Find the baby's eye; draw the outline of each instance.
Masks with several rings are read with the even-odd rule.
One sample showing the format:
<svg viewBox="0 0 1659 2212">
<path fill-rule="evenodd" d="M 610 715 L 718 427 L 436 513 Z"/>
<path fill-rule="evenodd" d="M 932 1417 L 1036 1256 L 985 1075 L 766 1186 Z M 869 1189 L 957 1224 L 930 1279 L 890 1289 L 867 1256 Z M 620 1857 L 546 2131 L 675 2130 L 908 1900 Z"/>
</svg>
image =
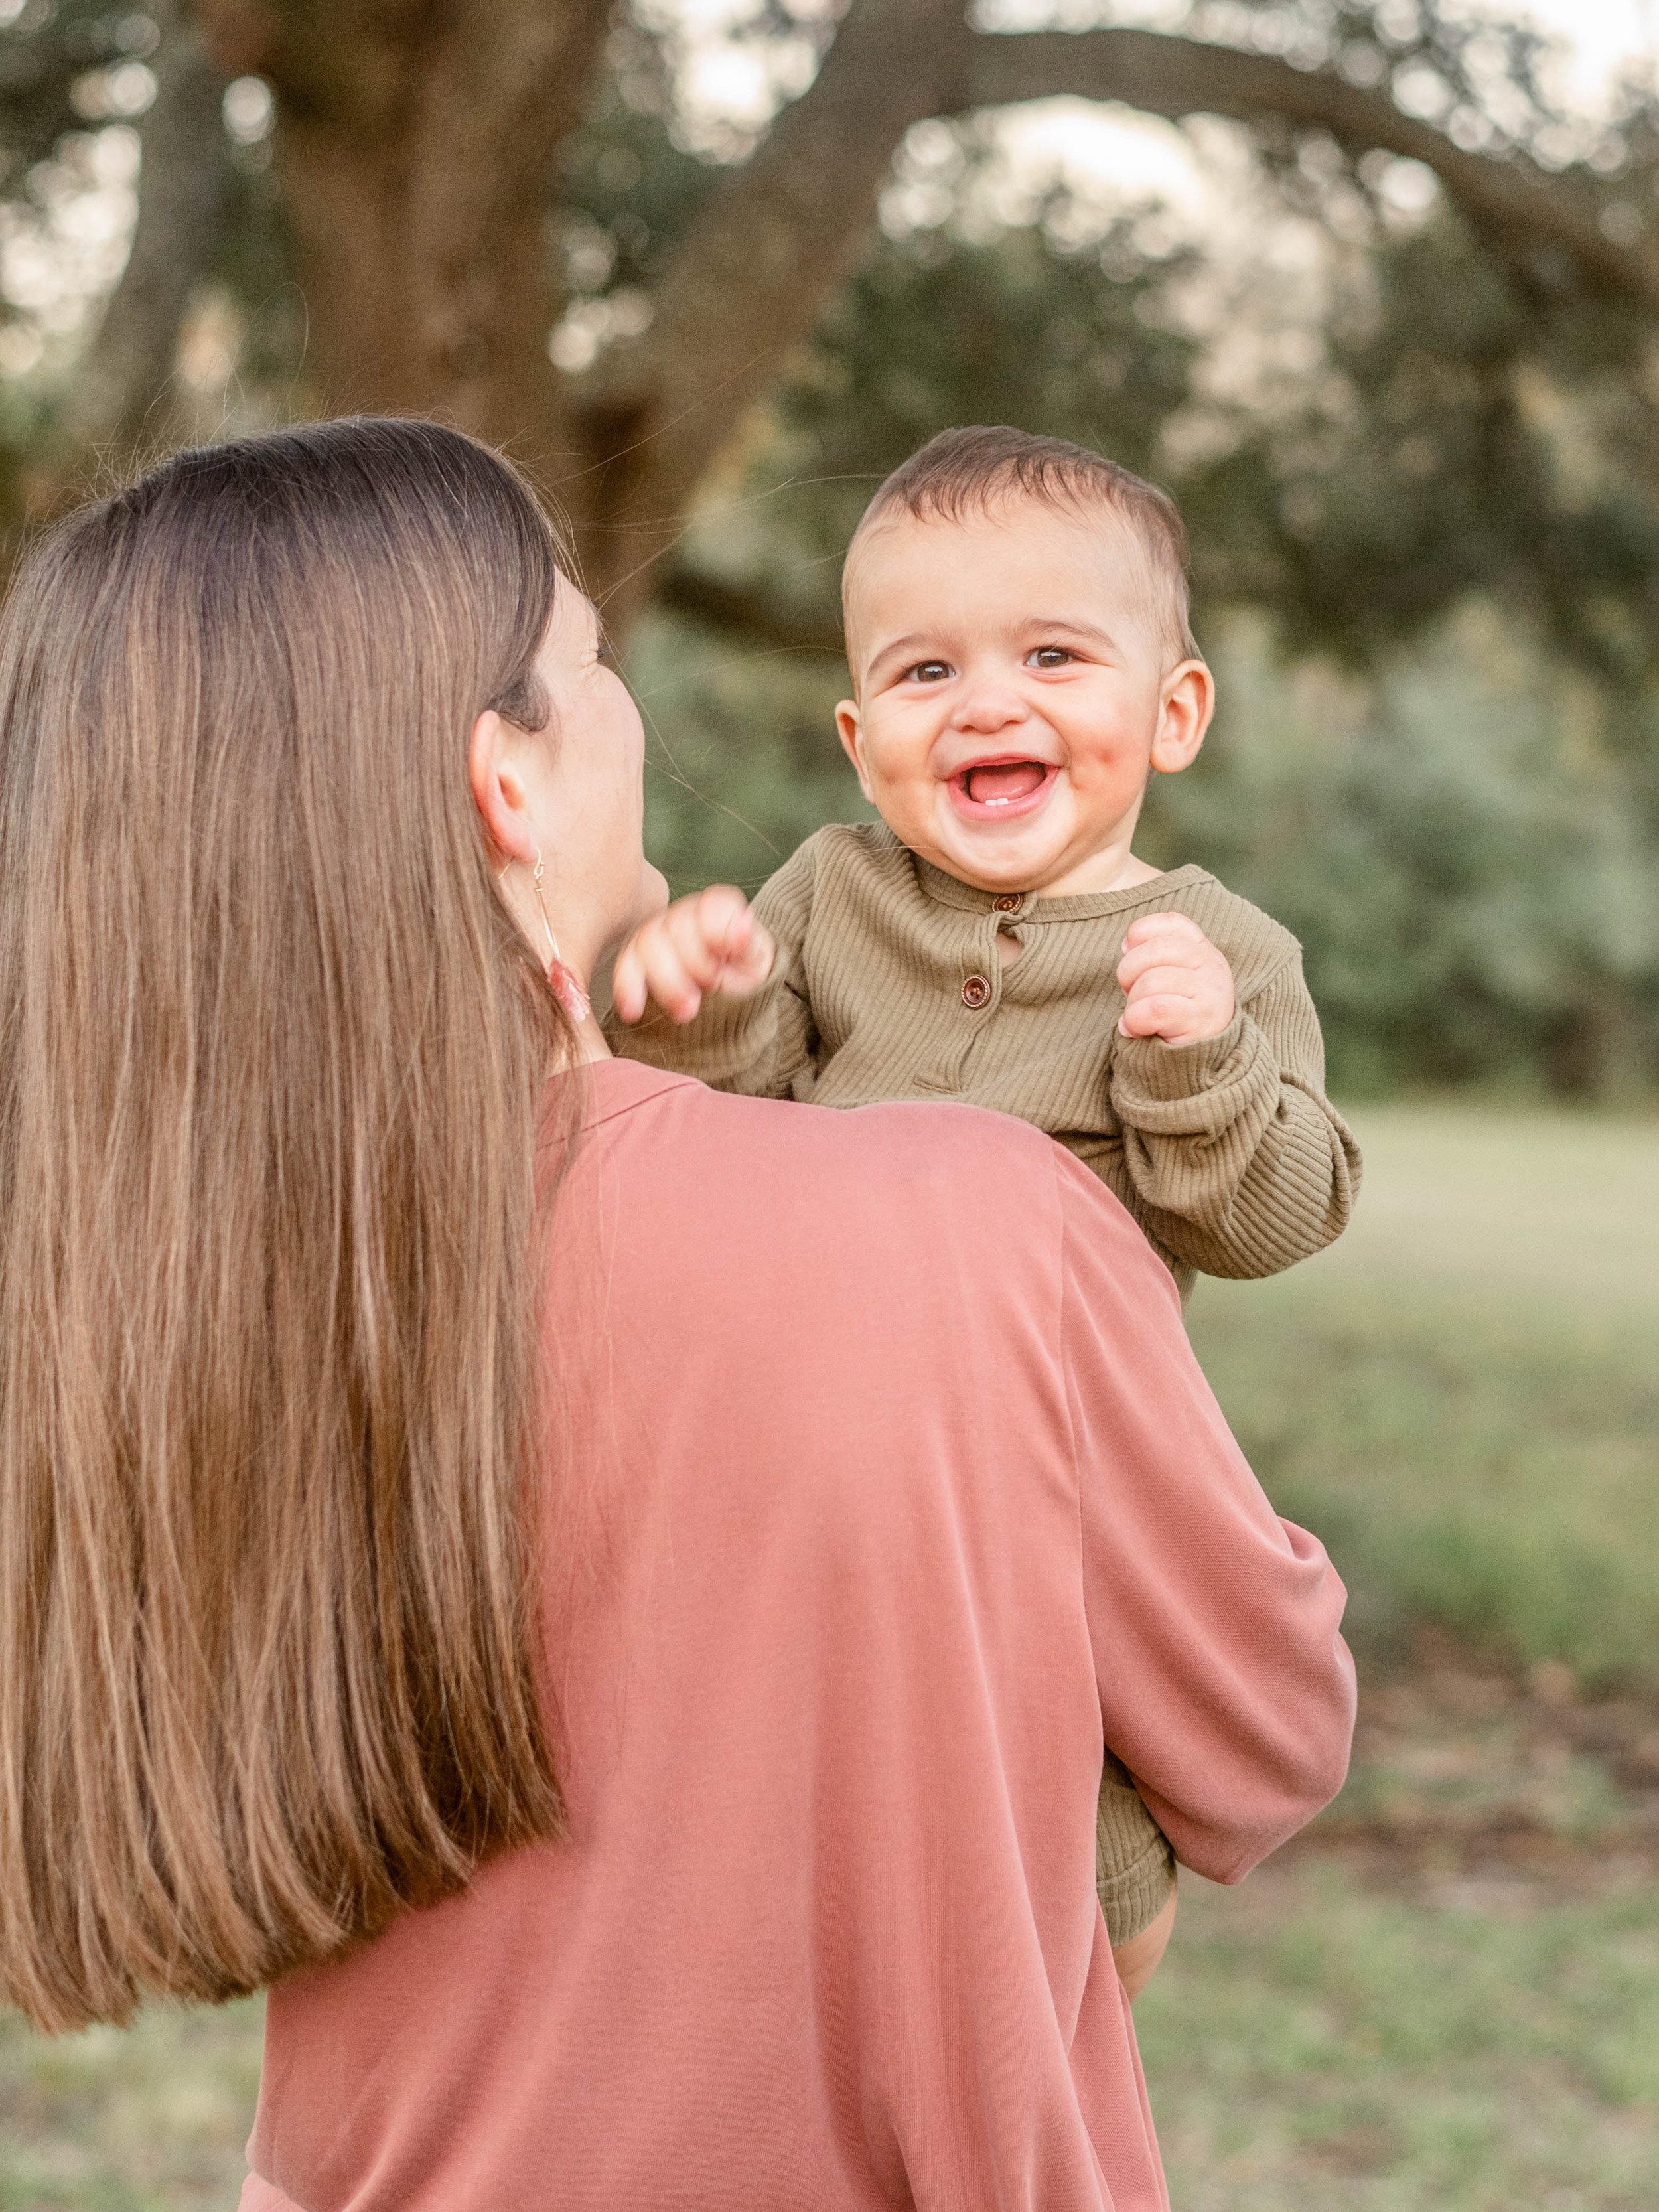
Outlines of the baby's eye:
<svg viewBox="0 0 1659 2212">
<path fill-rule="evenodd" d="M 906 672 L 906 680 L 932 684 L 948 679 L 952 672 L 949 665 L 940 660 L 927 660 L 915 665 Z"/>
<path fill-rule="evenodd" d="M 1054 669 L 1067 665 L 1076 657 L 1069 649 L 1054 646 L 1034 649 L 1027 657 L 1028 664 L 1042 669 Z"/>
</svg>

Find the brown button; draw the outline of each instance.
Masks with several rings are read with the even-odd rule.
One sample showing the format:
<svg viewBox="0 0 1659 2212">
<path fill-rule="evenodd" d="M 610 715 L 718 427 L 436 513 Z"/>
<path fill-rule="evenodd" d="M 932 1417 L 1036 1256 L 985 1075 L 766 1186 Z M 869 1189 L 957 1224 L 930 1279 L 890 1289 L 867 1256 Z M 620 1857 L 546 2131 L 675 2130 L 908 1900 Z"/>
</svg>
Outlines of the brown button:
<svg viewBox="0 0 1659 2212">
<path fill-rule="evenodd" d="M 999 913 L 1012 913 L 1018 911 L 1023 903 L 1024 895 L 1009 893 L 997 896 L 993 902 L 993 910 Z"/>
<path fill-rule="evenodd" d="M 971 1010 L 980 1010 L 990 1000 L 993 988 L 989 980 L 982 975 L 974 974 L 966 978 L 962 986 L 962 998 L 964 1005 Z"/>
</svg>

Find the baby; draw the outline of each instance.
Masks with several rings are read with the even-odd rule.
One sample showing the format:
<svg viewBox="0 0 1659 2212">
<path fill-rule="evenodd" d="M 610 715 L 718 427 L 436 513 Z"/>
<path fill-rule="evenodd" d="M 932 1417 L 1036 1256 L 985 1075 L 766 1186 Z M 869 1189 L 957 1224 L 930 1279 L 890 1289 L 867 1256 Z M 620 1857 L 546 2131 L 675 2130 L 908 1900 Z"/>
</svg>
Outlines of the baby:
<svg viewBox="0 0 1659 2212">
<path fill-rule="evenodd" d="M 1086 448 L 1003 428 L 945 431 L 886 479 L 854 534 L 842 583 L 853 696 L 836 708 L 840 736 L 880 823 L 829 826 L 809 839 L 749 905 L 724 886 L 678 902 L 629 941 L 614 969 L 617 1049 L 731 1091 L 846 1107 L 896 1099 L 963 1100 L 1024 1118 L 1067 1146 L 1132 1212 L 1187 1297 L 1195 1275 L 1265 1277 L 1323 1248 L 1346 1224 L 1360 1173 L 1354 1141 L 1323 1094 L 1323 1044 L 1292 936 L 1198 866 L 1160 872 L 1133 855 L 1132 841 L 1151 776 L 1184 769 L 1200 750 L 1215 691 L 1189 630 L 1184 529 L 1164 494 Z M 1173 1887 L 1172 1855 L 1121 1766 L 1108 1754 L 1099 1825 L 1101 1900 L 1115 1950 L 1162 1914 Z"/>
</svg>

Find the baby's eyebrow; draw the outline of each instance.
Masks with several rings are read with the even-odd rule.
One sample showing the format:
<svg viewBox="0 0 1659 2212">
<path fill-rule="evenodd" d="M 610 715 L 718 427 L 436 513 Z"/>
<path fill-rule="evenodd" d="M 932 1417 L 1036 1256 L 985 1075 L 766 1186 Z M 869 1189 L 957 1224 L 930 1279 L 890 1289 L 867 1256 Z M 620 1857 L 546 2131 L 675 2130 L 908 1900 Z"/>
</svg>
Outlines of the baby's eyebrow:
<svg viewBox="0 0 1659 2212">
<path fill-rule="evenodd" d="M 923 633 L 909 633 L 883 645 L 872 655 L 868 665 L 872 673 L 893 659 L 921 653 L 929 647 L 930 641 Z M 937 657 L 936 652 L 930 657 Z"/>
<path fill-rule="evenodd" d="M 1116 641 L 1110 632 L 1100 626 L 1085 619 L 1061 616 L 1035 616 L 1024 620 L 1020 626 L 1025 632 L 1050 634 L 1059 632 L 1091 639 L 1109 647 L 1115 647 Z"/>
</svg>

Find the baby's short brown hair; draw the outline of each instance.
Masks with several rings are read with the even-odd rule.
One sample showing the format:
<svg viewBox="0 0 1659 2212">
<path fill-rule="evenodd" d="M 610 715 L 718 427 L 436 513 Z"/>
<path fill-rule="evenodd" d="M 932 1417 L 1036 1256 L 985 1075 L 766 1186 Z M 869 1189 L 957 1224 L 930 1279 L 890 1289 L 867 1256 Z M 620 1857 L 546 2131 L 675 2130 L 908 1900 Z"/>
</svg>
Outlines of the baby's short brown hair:
<svg viewBox="0 0 1659 2212">
<path fill-rule="evenodd" d="M 843 579 L 853 568 L 853 553 L 863 534 L 899 509 L 921 520 L 956 520 L 986 510 L 1000 498 L 1024 496 L 1076 511 L 1091 506 L 1108 507 L 1131 532 L 1144 553 L 1159 635 L 1176 661 L 1202 658 L 1191 630 L 1187 533 L 1176 505 L 1162 489 L 1091 449 L 1063 439 L 1036 435 L 1006 426 L 973 426 L 942 431 L 891 473 L 875 493 L 854 533 Z"/>
</svg>

